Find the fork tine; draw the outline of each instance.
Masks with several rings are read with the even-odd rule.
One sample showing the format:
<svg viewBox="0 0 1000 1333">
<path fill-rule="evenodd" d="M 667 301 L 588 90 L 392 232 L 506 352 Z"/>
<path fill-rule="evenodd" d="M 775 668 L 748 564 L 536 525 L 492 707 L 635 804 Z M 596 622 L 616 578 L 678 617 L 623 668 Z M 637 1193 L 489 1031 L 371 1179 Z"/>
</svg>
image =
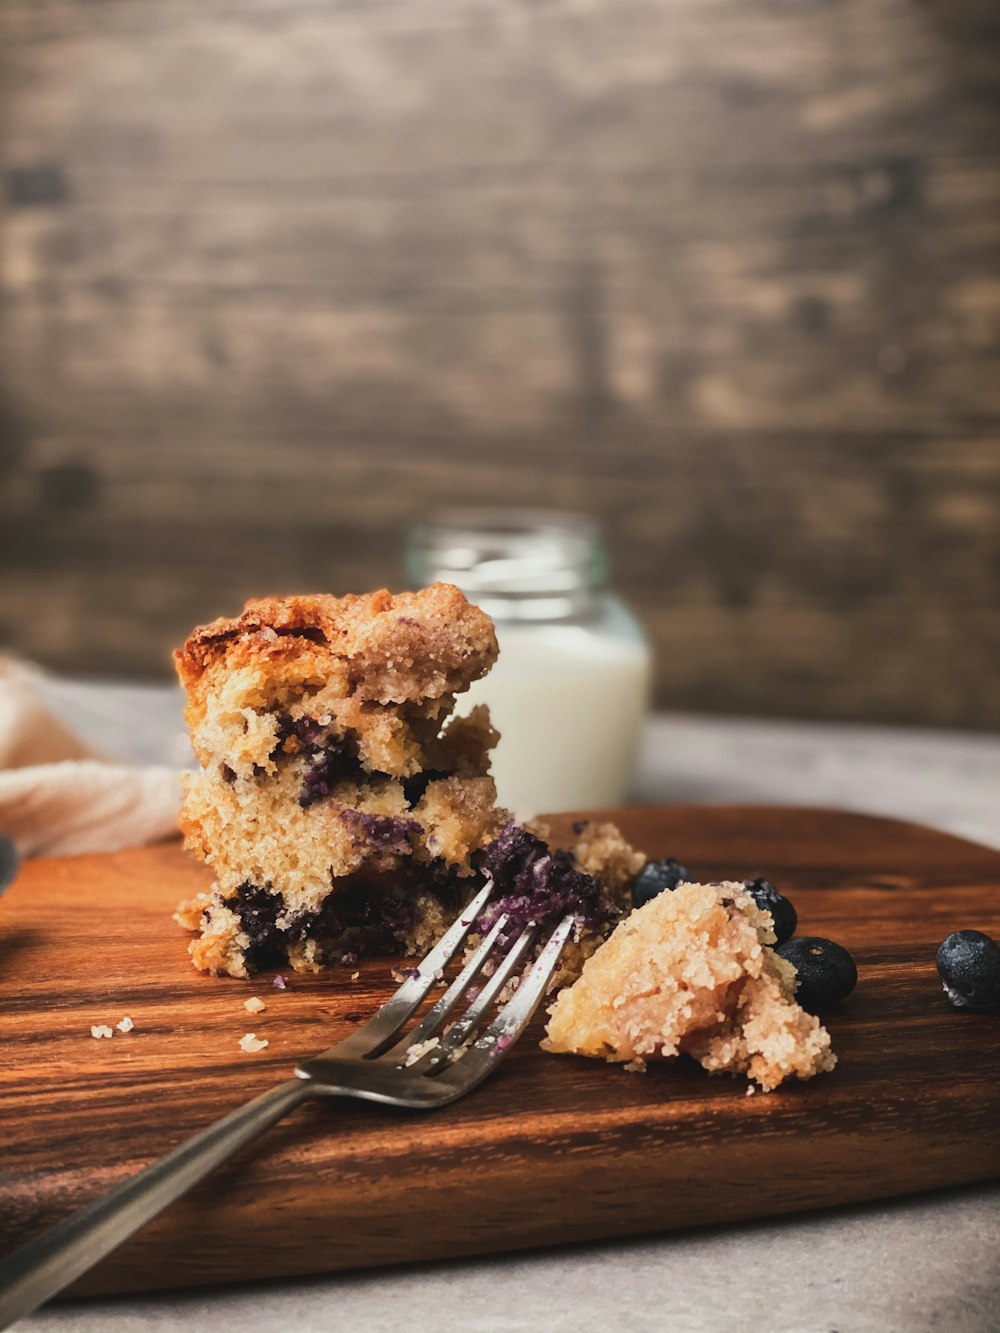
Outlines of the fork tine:
<svg viewBox="0 0 1000 1333">
<path fill-rule="evenodd" d="M 488 1075 L 523 1031 L 532 1017 L 557 966 L 565 945 L 576 925 L 576 917 L 569 913 L 559 924 L 545 945 L 512 999 L 503 1007 L 490 1024 L 463 1053 L 458 1054 L 433 1080 L 435 1086 L 447 1085 L 454 1098 L 463 1095 Z"/>
<path fill-rule="evenodd" d="M 537 935 L 537 928 L 534 923 L 530 923 L 497 967 L 492 976 L 466 1011 L 442 1038 L 434 1053 L 437 1057 L 449 1056 L 468 1040 L 531 946 Z"/>
<path fill-rule="evenodd" d="M 450 1013 L 463 997 L 491 954 L 497 939 L 507 923 L 507 916 L 501 915 L 446 991 L 415 1027 L 400 1038 L 397 1044 L 398 1050 L 391 1053 L 402 1056 L 412 1047 L 429 1039 L 436 1034 Z"/>
<path fill-rule="evenodd" d="M 348 1037 L 318 1059 L 327 1055 L 375 1057 L 385 1051 L 395 1040 L 401 1028 L 413 1014 L 438 980 L 439 974 L 458 950 L 473 927 L 494 889 L 492 878 L 488 878 L 483 888 L 466 906 L 434 947 L 415 968 L 416 975 L 408 977 L 394 994 L 363 1024 Z"/>
</svg>

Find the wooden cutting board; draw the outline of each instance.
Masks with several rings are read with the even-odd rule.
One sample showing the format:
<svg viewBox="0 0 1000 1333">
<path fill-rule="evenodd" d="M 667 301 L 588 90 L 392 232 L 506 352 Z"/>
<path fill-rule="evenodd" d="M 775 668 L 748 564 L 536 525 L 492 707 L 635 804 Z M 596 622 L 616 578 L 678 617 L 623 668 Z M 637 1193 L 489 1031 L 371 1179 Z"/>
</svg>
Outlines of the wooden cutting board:
<svg viewBox="0 0 1000 1333">
<path fill-rule="evenodd" d="M 794 899 L 802 932 L 829 935 L 853 950 L 861 971 L 857 991 L 829 1024 L 840 1063 L 834 1073 L 766 1095 L 746 1096 L 746 1084 L 681 1062 L 638 1075 L 584 1059 L 546 1056 L 529 1033 L 492 1080 L 465 1100 L 436 1113 L 414 1114 L 345 1101 L 308 1104 L 142 1232 L 78 1286 L 77 1291 L 108 1292 L 316 1272 L 621 1235 L 777 1214 L 1000 1176 L 1000 1016 L 955 1012 L 944 999 L 934 965 L 935 946 L 952 929 L 972 926 L 1000 936 L 1000 854 L 927 829 L 856 815 L 788 808 L 634 808 L 613 815 L 630 839 L 653 855 L 676 855 L 703 879 L 737 878 L 764 870 Z M 28 863 L 0 906 L 0 1252 L 11 1249 L 240 1103 L 288 1076 L 292 1064 L 344 1035 L 394 988 L 387 960 L 363 964 L 360 976 L 293 977 L 283 993 L 265 976 L 251 982 L 211 979 L 192 970 L 170 911 L 209 877 L 175 843 L 137 851 Z M 94 1041 L 90 1026 L 133 1018 L 134 1033 Z M 249 1030 L 270 1040 L 264 1054 L 243 1054 L 236 1043 Z M 242 1002 L 257 993 L 267 1011 L 250 1018 Z"/>
</svg>

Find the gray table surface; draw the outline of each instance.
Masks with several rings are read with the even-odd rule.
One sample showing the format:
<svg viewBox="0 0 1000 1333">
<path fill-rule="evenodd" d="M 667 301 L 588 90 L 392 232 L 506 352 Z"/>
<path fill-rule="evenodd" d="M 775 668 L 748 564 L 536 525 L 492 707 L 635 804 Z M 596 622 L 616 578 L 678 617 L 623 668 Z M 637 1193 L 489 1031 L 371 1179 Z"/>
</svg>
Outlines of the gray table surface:
<svg viewBox="0 0 1000 1333">
<path fill-rule="evenodd" d="M 18 1326 L 39 1333 L 162 1333 L 203 1329 L 218 1333 L 369 1331 L 406 1328 L 410 1333 L 544 1329 L 550 1333 L 667 1330 L 676 1333 L 931 1333 L 997 1333 L 1000 1328 L 1000 1187 L 991 1185 L 765 1222 L 451 1263 L 185 1293 L 53 1305 Z M 780 803 L 833 806 L 915 819 L 1000 848 L 1000 737 L 942 732 L 659 714 L 647 726 L 634 795 L 640 801 Z M 107 749 L 138 761 L 185 762 L 178 693 L 168 688 L 51 681 L 46 688 L 56 709 Z"/>
</svg>

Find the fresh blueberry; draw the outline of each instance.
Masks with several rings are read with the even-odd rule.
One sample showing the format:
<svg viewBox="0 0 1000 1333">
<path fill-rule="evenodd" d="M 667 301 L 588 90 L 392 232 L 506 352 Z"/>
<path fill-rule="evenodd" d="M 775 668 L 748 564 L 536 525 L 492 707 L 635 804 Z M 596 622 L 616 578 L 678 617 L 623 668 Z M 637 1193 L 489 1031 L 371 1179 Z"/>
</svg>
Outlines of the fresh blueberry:
<svg viewBox="0 0 1000 1333">
<path fill-rule="evenodd" d="M 791 939 L 779 946 L 776 952 L 794 966 L 798 974 L 799 984 L 795 997 L 800 1006 L 809 1013 L 818 1014 L 833 1009 L 853 991 L 857 982 L 857 968 L 849 952 L 838 944 L 825 938 L 805 936 Z"/>
<path fill-rule="evenodd" d="M 771 915 L 778 944 L 782 944 L 793 935 L 797 926 L 797 913 L 792 903 L 778 891 L 772 883 L 762 877 L 746 882 L 746 888 L 760 909 L 768 911 Z"/>
<path fill-rule="evenodd" d="M 648 861 L 633 882 L 632 892 L 633 906 L 639 908 L 664 891 L 675 889 L 680 882 L 690 882 L 691 877 L 689 871 L 673 858 L 657 861 Z"/>
<path fill-rule="evenodd" d="M 1000 948 L 990 936 L 975 930 L 959 930 L 949 935 L 941 944 L 937 953 L 937 967 L 944 984 L 945 993 L 952 1004 L 957 1007 L 980 1010 L 1000 1009 Z"/>
</svg>

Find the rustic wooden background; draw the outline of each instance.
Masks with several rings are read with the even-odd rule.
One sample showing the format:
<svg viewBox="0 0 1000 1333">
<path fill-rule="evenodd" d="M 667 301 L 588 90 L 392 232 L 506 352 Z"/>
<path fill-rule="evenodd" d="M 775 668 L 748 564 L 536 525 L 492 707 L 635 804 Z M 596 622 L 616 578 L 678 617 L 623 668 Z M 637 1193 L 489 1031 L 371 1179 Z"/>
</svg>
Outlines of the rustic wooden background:
<svg viewBox="0 0 1000 1333">
<path fill-rule="evenodd" d="M 608 520 L 621 585 L 658 645 L 660 703 L 682 707 L 996 727 L 1000 722 L 1000 10 L 993 1 L 819 0 L 356 0 L 2 0 L 3 329 L 0 395 L 0 631 L 7 644 L 65 670 L 127 674 L 164 672 L 166 649 L 197 620 L 234 609 L 249 592 L 398 585 L 401 530 L 427 504 L 487 498 L 589 509 Z"/>
</svg>

